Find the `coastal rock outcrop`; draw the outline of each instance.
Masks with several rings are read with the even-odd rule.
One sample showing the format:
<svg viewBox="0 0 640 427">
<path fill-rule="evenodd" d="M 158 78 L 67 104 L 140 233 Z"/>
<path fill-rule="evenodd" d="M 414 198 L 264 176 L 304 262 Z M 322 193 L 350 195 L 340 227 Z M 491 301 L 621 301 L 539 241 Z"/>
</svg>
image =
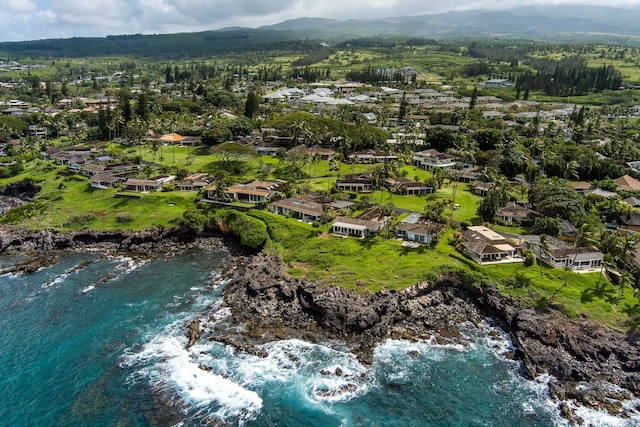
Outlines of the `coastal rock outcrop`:
<svg viewBox="0 0 640 427">
<path fill-rule="evenodd" d="M 570 320 L 557 311 L 549 309 L 542 311 L 522 307 L 500 294 L 497 289 L 489 286 L 479 287 L 465 282 L 463 278 L 455 275 L 442 276 L 436 284 L 422 283 L 401 291 L 382 292 L 374 294 L 358 293 L 335 287 L 323 287 L 287 275 L 281 262 L 275 257 L 260 255 L 238 262 L 245 267 L 224 290 L 224 302 L 231 310 L 234 321 L 245 325 L 256 343 L 285 338 L 300 338 L 312 341 L 340 339 L 351 345 L 352 350 L 364 363 L 371 363 L 375 346 L 387 338 L 417 340 L 435 336 L 437 342 L 466 344 L 457 327 L 462 322 L 477 323 L 488 317 L 510 334 L 516 350 L 509 355 L 523 361 L 523 375 L 532 379 L 546 372 L 555 378 L 550 385 L 551 395 L 560 400 L 567 399 L 624 416 L 626 411 L 617 400 L 640 394 L 640 350 L 634 338 L 622 332 L 611 330 L 583 320 Z"/>
<path fill-rule="evenodd" d="M 202 244 L 202 239 L 212 237 L 217 238 L 226 236 L 214 230 L 207 232 L 198 232 L 188 227 L 157 227 L 136 231 L 125 231 L 117 230 L 107 231 L 81 230 L 63 233 L 53 229 L 47 229 L 36 231 L 27 230 L 12 226 L 0 226 L 0 253 L 4 254 L 17 252 L 27 254 L 48 252 L 65 249 L 88 247 L 100 247 L 128 253 L 134 255 L 138 253 L 146 258 L 153 257 L 153 253 L 166 253 L 189 244 Z M 229 240 L 225 242 L 230 249 L 237 250 L 238 246 Z"/>
</svg>

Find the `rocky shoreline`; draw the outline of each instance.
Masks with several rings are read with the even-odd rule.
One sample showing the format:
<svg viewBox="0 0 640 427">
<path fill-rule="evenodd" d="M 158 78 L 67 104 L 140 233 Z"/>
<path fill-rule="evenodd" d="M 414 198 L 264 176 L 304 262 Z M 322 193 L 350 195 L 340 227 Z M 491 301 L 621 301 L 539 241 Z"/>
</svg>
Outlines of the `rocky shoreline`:
<svg viewBox="0 0 640 427">
<path fill-rule="evenodd" d="M 363 363 L 372 364 L 375 346 L 387 339 L 427 340 L 432 338 L 439 343 L 468 344 L 457 326 L 464 322 L 478 324 L 488 317 L 510 335 L 516 351 L 504 353 L 504 357 L 522 360 L 523 376 L 532 379 L 547 373 L 554 378 L 549 385 L 550 395 L 558 401 L 561 415 L 574 424 L 583 424 L 567 401 L 625 418 L 640 409 L 623 406 L 621 402 L 640 395 L 640 349 L 635 337 L 584 321 L 571 320 L 554 310 L 538 311 L 522 307 L 501 295 L 494 287 L 475 287 L 456 275 L 443 276 L 437 283 L 422 283 L 402 291 L 364 294 L 335 287 L 324 287 L 287 275 L 285 266 L 275 257 L 262 254 L 248 255 L 236 240 L 214 230 L 204 233 L 185 228 L 155 228 L 137 232 L 123 231 L 101 232 L 85 230 L 68 233 L 46 230 L 35 233 L 13 227 L 0 227 L 0 254 L 24 255 L 24 262 L 18 262 L 15 271 L 29 272 L 56 262 L 60 251 L 78 249 L 99 249 L 131 257 L 148 259 L 198 246 L 224 247 L 234 257 L 224 277 L 231 280 L 224 290 L 224 305 L 232 310 L 232 323 L 243 327 L 222 330 L 214 327 L 210 313 L 186 327 L 190 345 L 201 339 L 215 340 L 260 357 L 267 356 L 259 344 L 276 340 L 297 338 L 312 342 L 324 342 L 335 339 L 346 343 Z"/>
<path fill-rule="evenodd" d="M 476 287 L 453 275 L 443 276 L 436 284 L 423 283 L 402 291 L 362 294 L 335 287 L 322 287 L 287 275 L 283 264 L 275 257 L 259 255 L 237 259 L 236 275 L 224 290 L 224 305 L 231 309 L 233 322 L 245 327 L 238 332 L 209 328 L 206 321 L 200 326 L 199 339 L 207 338 L 235 346 L 238 350 L 260 355 L 259 344 L 279 339 L 298 338 L 313 342 L 337 339 L 347 343 L 363 363 L 372 363 L 374 347 L 388 338 L 414 340 L 435 338 L 438 343 L 466 344 L 457 326 L 463 322 L 478 324 L 487 317 L 510 335 L 516 351 L 503 356 L 522 360 L 523 376 L 532 379 L 548 373 L 554 378 L 549 385 L 550 395 L 558 401 L 561 415 L 574 424 L 583 424 L 568 401 L 624 418 L 639 412 L 640 408 L 625 409 L 621 402 L 640 395 L 640 350 L 634 337 L 584 321 L 569 320 L 556 310 L 538 311 L 522 307 L 503 296 L 493 287 Z"/>
<path fill-rule="evenodd" d="M 248 253 L 235 238 L 215 230 L 197 231 L 187 227 L 176 227 L 170 228 L 158 227 L 137 231 L 106 231 L 82 230 L 65 233 L 50 229 L 35 232 L 11 226 L 0 226 L 0 255 L 16 255 L 21 258 L 9 269 L 1 273 L 33 272 L 42 267 L 54 264 L 62 251 L 84 249 L 101 250 L 115 254 L 127 256 L 134 259 L 153 259 L 159 256 L 179 252 L 191 247 L 200 247 L 207 246 L 224 248 L 232 255 L 239 255 Z"/>
</svg>

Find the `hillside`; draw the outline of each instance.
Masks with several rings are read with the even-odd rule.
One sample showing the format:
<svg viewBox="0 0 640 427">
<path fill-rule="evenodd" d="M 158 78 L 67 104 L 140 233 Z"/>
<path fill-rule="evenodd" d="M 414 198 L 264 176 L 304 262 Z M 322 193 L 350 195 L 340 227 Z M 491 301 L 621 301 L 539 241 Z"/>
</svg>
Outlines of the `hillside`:
<svg viewBox="0 0 640 427">
<path fill-rule="evenodd" d="M 497 36 L 522 37 L 553 40 L 577 39 L 585 37 L 591 38 L 595 33 L 603 39 L 623 41 L 640 35 L 640 29 L 637 25 L 640 14 L 640 9 L 625 9 L 609 7 L 593 7 L 581 6 L 577 8 L 560 4 L 559 6 L 534 6 L 503 11 L 479 10 L 458 11 L 439 14 L 416 16 L 393 17 L 376 20 L 351 20 L 341 21 L 300 18 L 261 28 L 304 33 L 307 37 L 316 38 L 364 37 L 386 35 L 397 35 L 445 38 L 467 36 Z"/>
<path fill-rule="evenodd" d="M 583 6 L 577 7 L 561 6 L 535 6 L 504 11 L 478 10 L 457 11 L 430 15 L 395 17 L 371 20 L 343 20 L 312 18 L 300 18 L 254 29 L 234 27 L 220 30 L 189 33 L 143 35 L 142 34 L 29 41 L 0 43 L 0 51 L 12 57 L 38 56 L 61 57 L 83 57 L 117 55 L 127 55 L 165 59 L 170 59 L 252 51 L 297 50 L 310 50 L 321 42 L 335 43 L 359 37 L 420 37 L 441 39 L 467 37 L 486 37 L 519 38 L 570 42 L 577 41 L 637 45 L 640 41 L 640 8 L 626 9 L 609 7 Z"/>
<path fill-rule="evenodd" d="M 66 39 L 50 39 L 33 41 L 0 43 L 0 51 L 13 57 L 36 56 L 61 57 L 88 57 L 118 55 L 127 55 L 154 58 L 171 59 L 253 51 L 290 50 L 309 49 L 310 42 L 300 40 L 298 35 L 288 31 L 251 29 L 235 29 L 189 33 L 144 35 L 138 34 L 101 37 L 78 37 Z"/>
</svg>

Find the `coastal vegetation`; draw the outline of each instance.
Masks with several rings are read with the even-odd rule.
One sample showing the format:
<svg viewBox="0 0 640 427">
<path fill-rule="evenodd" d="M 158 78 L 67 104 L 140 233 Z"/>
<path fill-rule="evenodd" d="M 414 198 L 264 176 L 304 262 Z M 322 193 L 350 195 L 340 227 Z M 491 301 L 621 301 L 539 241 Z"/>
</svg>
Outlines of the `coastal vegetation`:
<svg viewBox="0 0 640 427">
<path fill-rule="evenodd" d="M 148 47 L 148 38 L 132 36 L 104 42 L 131 42 L 131 56 L 58 56 L 54 47 L 44 55 L 42 43 L 0 46 L 7 64 L 14 59 L 24 66 L 5 66 L 0 94 L 7 106 L 0 120 L 0 141 L 4 154 L 0 185 L 29 181 L 41 188 L 35 196 L 14 201 L 0 222 L 33 230 L 140 230 L 155 227 L 185 227 L 234 233 L 245 247 L 277 254 L 285 263 L 290 275 L 362 292 L 403 289 L 452 271 L 479 285 L 490 283 L 523 305 L 536 308 L 559 307 L 567 317 L 585 316 L 619 329 L 639 327 L 638 271 L 633 261 L 636 242 L 632 227 L 622 231 L 622 219 L 637 214 L 636 208 L 621 200 L 640 195 L 640 188 L 622 188 L 614 179 L 639 176 L 629 163 L 640 160 L 637 63 L 640 57 L 636 47 L 477 39 L 458 42 L 400 37 L 389 40 L 361 39 L 325 46 L 309 41 L 263 39 L 255 44 L 243 44 L 241 34 L 229 31 L 223 44 L 219 35 L 183 35 L 191 39 L 204 37 L 217 51 L 203 50 L 190 58 L 166 57 Z M 577 254 L 582 247 L 601 251 L 603 267 L 575 273 L 566 261 L 565 268 L 552 268 L 541 242 L 537 254 L 522 242 L 531 236 L 560 237 Z M 462 235 L 473 226 L 486 226 L 518 247 L 518 263 L 476 263 Z M 269 213 L 269 201 L 304 197 L 338 203 L 310 219 Z M 357 221 L 373 209 L 385 226 L 363 238 L 336 236 L 331 224 L 339 217 Z M 406 244 L 395 226 L 415 214 L 442 229 L 428 244 Z M 234 199 L 227 190 L 234 185 L 246 185 L 253 181 L 275 182 L 279 196 L 272 200 Z M 506 220 L 500 210 L 516 205 L 535 210 L 536 219 Z M 429 148 L 451 163 L 445 167 L 428 167 L 415 156 Z M 368 190 L 338 189 L 337 182 L 358 175 L 369 180 Z M 107 186 L 93 180 L 111 167 L 130 167 Z M 182 191 L 178 185 L 195 174 L 206 176 L 206 186 Z M 586 182 L 599 192 L 587 195 L 575 191 Z M 430 189 L 410 195 L 407 181 Z M 152 190 L 138 188 L 154 180 L 168 180 Z M 56 157 L 56 153 L 74 153 L 91 159 Z M 241 57 L 229 53 L 244 50 Z"/>
</svg>

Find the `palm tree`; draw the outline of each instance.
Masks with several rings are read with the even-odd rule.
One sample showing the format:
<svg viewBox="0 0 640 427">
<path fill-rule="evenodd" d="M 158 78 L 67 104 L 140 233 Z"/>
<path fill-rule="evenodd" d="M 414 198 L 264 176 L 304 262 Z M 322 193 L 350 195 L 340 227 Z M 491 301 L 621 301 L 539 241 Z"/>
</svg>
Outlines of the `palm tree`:
<svg viewBox="0 0 640 427">
<path fill-rule="evenodd" d="M 115 109 L 113 112 L 111 122 L 107 126 L 109 130 L 114 132 L 114 138 L 121 137 L 121 127 L 124 121 L 121 109 Z"/>
<path fill-rule="evenodd" d="M 375 189 L 379 189 L 381 192 L 380 201 L 381 205 L 382 203 L 386 181 L 389 176 L 389 169 L 384 165 L 376 165 L 371 172 L 371 177 L 372 185 Z"/>
<path fill-rule="evenodd" d="M 328 178 L 328 190 L 330 193 L 331 187 L 331 172 L 335 172 L 340 170 L 340 166 L 338 162 L 335 157 L 331 157 L 329 161 L 329 172 L 327 176 Z"/>
<path fill-rule="evenodd" d="M 147 124 L 138 117 L 135 117 L 127 123 L 126 131 L 127 137 L 131 145 L 138 147 L 138 155 L 139 163 L 142 159 L 141 150 L 147 130 Z"/>
<path fill-rule="evenodd" d="M 597 241 L 599 236 L 596 234 L 596 230 L 591 223 L 583 223 L 578 232 L 574 244 L 574 255 L 572 265 L 575 265 L 580 248 L 586 245 L 592 245 Z M 567 286 L 569 277 L 571 270 L 571 265 L 567 264 L 566 267 L 566 272 L 564 282 L 560 287 L 556 289 L 549 299 L 550 302 L 558 293 L 562 289 Z"/>
<path fill-rule="evenodd" d="M 563 173 L 563 177 L 566 179 L 572 178 L 577 179 L 579 179 L 579 175 L 577 170 L 579 169 L 580 165 L 576 160 L 570 160 L 566 165 Z"/>
<path fill-rule="evenodd" d="M 611 254 L 607 253 L 604 257 L 601 263 L 601 267 L 596 285 L 596 290 L 599 287 L 604 271 L 605 268 L 609 269 L 615 267 L 615 265 L 613 257 Z"/>
<path fill-rule="evenodd" d="M 547 257 L 551 250 L 550 244 L 548 240 L 547 234 L 543 234 L 539 236 L 540 268 L 540 276 L 542 276 L 542 269 L 543 265 L 542 259 L 546 257 Z"/>
<path fill-rule="evenodd" d="M 617 249 L 619 254 L 619 258 L 626 267 L 630 267 L 629 266 L 628 258 L 629 260 L 631 254 L 636 251 L 636 247 L 640 242 L 640 234 L 634 233 L 630 233 L 625 235 L 617 241 L 618 245 Z"/>
<path fill-rule="evenodd" d="M 327 226 L 327 234 L 329 231 L 329 227 L 334 218 L 335 218 L 336 214 L 334 207 L 330 206 L 326 206 L 322 215 L 321 218 L 326 224 Z"/>
<path fill-rule="evenodd" d="M 543 137 L 544 138 L 537 138 L 534 142 L 531 148 L 537 150 L 537 155 L 540 162 L 540 169 L 542 173 L 546 173 L 546 167 L 550 161 L 556 158 L 556 152 L 553 148 L 552 141 L 548 139 Z"/>
<path fill-rule="evenodd" d="M 7 143 L 11 137 L 13 133 L 13 130 L 5 123 L 1 123 L 0 126 L 0 143 Z"/>
<path fill-rule="evenodd" d="M 309 132 L 307 124 L 303 119 L 297 119 L 292 123 L 290 127 L 290 131 L 293 137 L 294 146 L 297 146 L 300 139 L 304 139 Z"/>
<path fill-rule="evenodd" d="M 380 207 L 380 216 L 382 219 L 387 218 L 385 222 L 385 238 L 388 239 L 389 237 L 389 230 L 393 221 L 397 216 L 395 209 L 395 207 L 393 203 L 390 202 L 385 204 Z"/>
<path fill-rule="evenodd" d="M 310 160 L 310 166 L 309 181 L 311 178 L 311 169 L 313 169 L 313 174 L 315 178 L 316 174 L 316 167 L 318 163 L 322 160 L 320 154 L 316 152 L 316 153 L 310 155 L 309 162 Z"/>
</svg>

